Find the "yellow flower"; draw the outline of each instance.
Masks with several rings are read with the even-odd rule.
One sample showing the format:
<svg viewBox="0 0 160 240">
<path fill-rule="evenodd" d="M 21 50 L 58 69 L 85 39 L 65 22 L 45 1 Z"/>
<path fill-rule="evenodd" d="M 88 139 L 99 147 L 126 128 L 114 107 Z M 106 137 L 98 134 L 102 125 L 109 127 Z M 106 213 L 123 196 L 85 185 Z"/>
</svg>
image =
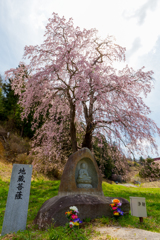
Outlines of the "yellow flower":
<svg viewBox="0 0 160 240">
<path fill-rule="evenodd" d="M 70 215 L 71 213 L 71 211 L 69 211 L 64 214 Z"/>
<path fill-rule="evenodd" d="M 110 204 L 111 208 L 112 207 L 116 204 Z"/>
<path fill-rule="evenodd" d="M 115 215 L 119 215 L 119 213 L 117 212 L 115 213 L 113 214 Z"/>
<path fill-rule="evenodd" d="M 77 222 L 73 222 L 73 223 L 75 226 L 79 226 L 79 223 Z"/>
</svg>

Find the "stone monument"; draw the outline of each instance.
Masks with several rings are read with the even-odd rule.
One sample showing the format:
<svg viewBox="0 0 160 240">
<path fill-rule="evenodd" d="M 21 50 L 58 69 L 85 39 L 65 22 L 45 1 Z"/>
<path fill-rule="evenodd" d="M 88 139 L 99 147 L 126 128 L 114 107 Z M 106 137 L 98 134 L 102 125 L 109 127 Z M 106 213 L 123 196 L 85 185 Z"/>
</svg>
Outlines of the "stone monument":
<svg viewBox="0 0 160 240">
<path fill-rule="evenodd" d="M 8 234 L 6 233 L 16 232 L 19 230 L 25 230 L 26 228 L 27 215 L 28 211 L 28 207 L 30 191 L 31 180 L 32 170 L 32 165 L 20 164 L 13 164 L 13 166 L 10 184 L 7 201 L 5 213 L 3 223 L 2 231 L 1 235 Z"/>
<path fill-rule="evenodd" d="M 38 224 L 39 228 L 46 228 L 50 225 L 54 223 L 54 226 L 64 226 L 68 221 L 65 216 L 65 212 L 69 209 L 70 206 L 74 206 L 78 207 L 79 212 L 78 217 L 82 220 L 86 218 L 90 218 L 92 219 L 98 217 L 107 216 L 111 217 L 112 213 L 110 209 L 110 205 L 115 197 L 105 197 L 102 190 L 102 179 L 96 162 L 91 152 L 88 148 L 83 148 L 70 156 L 65 166 L 61 180 L 58 195 L 48 200 L 43 204 L 38 213 L 34 221 L 35 224 Z M 122 198 L 117 198 L 123 203 L 121 208 L 124 213 L 129 213 L 130 205 L 127 200 Z"/>
</svg>

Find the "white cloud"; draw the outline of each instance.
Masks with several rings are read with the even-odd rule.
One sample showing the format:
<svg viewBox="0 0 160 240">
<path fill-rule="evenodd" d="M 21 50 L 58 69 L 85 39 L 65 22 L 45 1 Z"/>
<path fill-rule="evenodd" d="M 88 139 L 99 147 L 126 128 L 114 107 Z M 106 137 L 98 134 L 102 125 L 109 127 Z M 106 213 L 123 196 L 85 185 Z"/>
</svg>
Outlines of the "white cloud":
<svg viewBox="0 0 160 240">
<path fill-rule="evenodd" d="M 157 24 L 160 20 L 160 13 L 159 15 L 160 9 L 160 1 L 154 0 L 149 0 L 138 9 L 135 9 L 133 14 L 132 14 L 127 18 L 131 25 L 130 24 L 131 31 L 128 31 L 130 36 L 127 40 L 128 40 L 131 45 L 130 44 L 127 49 L 129 53 L 132 49 L 134 49 L 135 39 L 139 39 L 139 48 L 135 52 L 133 51 L 129 58 L 127 59 L 131 66 L 136 65 L 136 62 L 138 57 L 148 53 L 153 49 L 159 36 L 160 36 L 160 32 L 157 28 L 156 26 Z M 140 19 L 141 24 L 136 24 L 137 17 L 139 19 Z"/>
<path fill-rule="evenodd" d="M 142 4 L 138 9 L 135 9 L 135 4 L 132 9 L 132 11 L 130 8 L 130 11 L 124 11 L 124 15 L 126 18 L 127 19 L 133 18 L 137 18 L 140 25 L 144 23 L 146 17 L 149 17 L 147 16 L 148 14 L 149 9 L 150 11 L 154 11 L 156 9 L 158 2 L 158 0 L 148 0 L 147 2 L 145 1 L 140 1 L 138 2 Z M 135 1 L 134 3 L 136 3 Z M 141 3 L 143 2 L 143 4 Z"/>
</svg>

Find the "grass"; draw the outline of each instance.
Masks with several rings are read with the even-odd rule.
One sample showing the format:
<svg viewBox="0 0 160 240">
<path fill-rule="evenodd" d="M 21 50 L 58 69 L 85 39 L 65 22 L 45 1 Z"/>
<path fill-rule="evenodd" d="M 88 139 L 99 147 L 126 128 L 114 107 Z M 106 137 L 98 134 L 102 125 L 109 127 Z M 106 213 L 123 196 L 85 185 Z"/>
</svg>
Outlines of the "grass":
<svg viewBox="0 0 160 240">
<path fill-rule="evenodd" d="M 130 196 L 145 197 L 146 201 L 148 217 L 144 218 L 144 222 L 142 223 L 139 222 L 139 218 L 131 216 L 131 214 L 121 217 L 117 220 L 111 218 L 103 217 L 90 222 L 89 219 L 86 219 L 85 226 L 79 229 L 74 232 L 67 228 L 62 227 L 54 228 L 55 227 L 50 228 L 46 231 L 40 231 L 33 225 L 33 221 L 39 209 L 46 200 L 57 195 L 60 181 L 48 181 L 41 180 L 37 181 L 32 181 L 31 186 L 30 198 L 28 211 L 27 224 L 27 230 L 25 231 L 3 236 L 0 239 L 6 240 L 9 239 L 19 240 L 26 239 L 48 239 L 53 240 L 66 239 L 82 239 L 80 240 L 90 239 L 97 232 L 94 232 L 94 226 L 104 225 L 107 226 L 112 226 L 116 225 L 124 227 L 138 228 L 156 232 L 160 232 L 160 224 L 159 226 L 160 218 L 159 212 L 160 206 L 160 193 L 159 188 L 144 188 L 140 187 L 134 188 L 128 188 L 124 186 L 117 185 L 113 185 L 103 182 L 103 191 L 105 196 L 116 197 L 122 197 L 128 200 Z M 9 187 L 9 182 L 0 180 L 0 233 L 2 229 L 3 220 L 7 198 Z M 111 239 L 109 235 L 107 239 Z"/>
<path fill-rule="evenodd" d="M 142 223 L 139 222 L 139 218 L 130 215 L 119 218 L 118 223 L 123 227 L 133 227 L 151 231 L 156 232 L 160 232 L 160 224 L 159 226 L 160 218 L 159 210 L 160 208 L 160 193 L 159 188 L 144 188 L 140 187 L 134 188 L 130 188 L 118 185 L 112 185 L 105 183 L 103 183 L 103 191 L 105 196 L 116 197 L 122 197 L 130 201 L 130 196 L 137 197 L 145 197 L 146 201 L 147 211 L 147 218 L 144 218 L 144 222 Z"/>
<path fill-rule="evenodd" d="M 50 228 L 46 231 L 42 231 L 38 230 L 36 226 L 33 225 L 33 221 L 38 211 L 44 202 L 48 199 L 57 195 L 60 182 L 61 181 L 48 181 L 40 180 L 38 181 L 32 181 L 31 186 L 29 205 L 28 209 L 27 224 L 27 230 L 25 231 L 7 235 L 0 237 L 0 239 L 6 239 L 4 240 L 11 239 L 15 240 L 20 239 L 18 240 L 27 239 L 27 240 L 34 239 L 41 239 L 58 240 L 62 239 L 67 240 L 76 240 L 80 239 L 81 240 L 85 240 L 89 239 L 88 236 L 91 230 L 87 229 L 77 229 L 76 232 L 72 231 L 71 230 L 71 229 L 66 227 Z M 2 231 L 2 227 L 5 209 L 7 198 L 9 187 L 9 182 L 5 182 L 0 179 L 0 232 Z"/>
</svg>

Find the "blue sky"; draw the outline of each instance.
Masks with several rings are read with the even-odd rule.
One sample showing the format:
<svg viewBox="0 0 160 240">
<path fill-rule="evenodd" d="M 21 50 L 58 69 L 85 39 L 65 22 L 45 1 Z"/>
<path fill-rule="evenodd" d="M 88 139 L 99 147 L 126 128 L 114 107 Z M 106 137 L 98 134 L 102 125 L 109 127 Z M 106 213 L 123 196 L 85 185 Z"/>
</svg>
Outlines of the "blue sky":
<svg viewBox="0 0 160 240">
<path fill-rule="evenodd" d="M 75 0 L 6 0 L 0 0 L 0 73 L 3 77 L 5 71 L 11 68 L 16 68 L 22 59 L 25 45 L 36 45 L 42 43 L 46 24 L 54 11 L 62 17 L 63 15 L 67 19 L 71 17 L 73 18 L 75 26 L 88 29 L 93 28 L 98 28 L 100 36 L 104 37 L 108 35 L 114 35 L 118 44 L 126 48 L 126 64 L 135 69 L 138 69 L 145 65 L 145 70 L 154 70 L 155 87 L 144 101 L 150 108 L 152 112 L 149 117 L 153 119 L 160 128 L 160 103 L 159 99 L 160 91 L 160 30 L 159 26 L 160 20 L 160 1 L 156 0 L 97 0 L 83 0 L 79 1 Z M 160 157 L 160 138 L 155 136 L 159 149 L 159 155 L 153 154 L 149 155 L 153 157 Z M 148 145 L 148 143 L 146 139 L 143 144 Z M 118 69 L 123 65 L 117 65 Z"/>
</svg>

